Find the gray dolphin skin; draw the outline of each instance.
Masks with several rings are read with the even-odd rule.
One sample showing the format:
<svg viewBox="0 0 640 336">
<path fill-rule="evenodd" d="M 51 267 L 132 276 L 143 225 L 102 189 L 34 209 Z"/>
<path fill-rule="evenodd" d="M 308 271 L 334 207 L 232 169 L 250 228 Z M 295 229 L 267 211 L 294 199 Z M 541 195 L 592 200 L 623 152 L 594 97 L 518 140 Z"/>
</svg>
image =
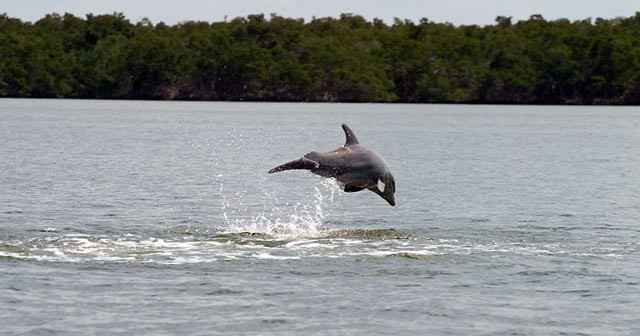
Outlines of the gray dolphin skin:
<svg viewBox="0 0 640 336">
<path fill-rule="evenodd" d="M 325 177 L 334 178 L 344 185 L 344 192 L 356 192 L 367 189 L 377 194 L 387 201 L 391 206 L 395 206 L 395 181 L 389 167 L 383 158 L 373 151 L 368 149 L 360 144 L 354 133 L 346 124 L 341 124 L 346 136 L 346 142 L 343 146 L 333 151 L 325 153 L 311 152 L 296 160 L 288 162 L 270 170 L 269 174 L 287 170 L 308 170 L 317 175 Z"/>
</svg>

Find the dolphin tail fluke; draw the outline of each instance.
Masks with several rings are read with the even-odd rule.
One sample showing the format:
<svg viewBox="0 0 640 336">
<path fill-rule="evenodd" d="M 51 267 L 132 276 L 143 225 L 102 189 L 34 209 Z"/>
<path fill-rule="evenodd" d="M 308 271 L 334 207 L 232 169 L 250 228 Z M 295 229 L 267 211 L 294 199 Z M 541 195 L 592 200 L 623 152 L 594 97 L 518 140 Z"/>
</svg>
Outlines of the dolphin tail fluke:
<svg viewBox="0 0 640 336">
<path fill-rule="evenodd" d="M 269 174 L 287 170 L 301 170 L 299 169 L 307 170 L 311 170 L 319 168 L 319 163 L 315 161 L 307 159 L 303 157 L 302 158 L 283 164 L 268 171 Z"/>
</svg>

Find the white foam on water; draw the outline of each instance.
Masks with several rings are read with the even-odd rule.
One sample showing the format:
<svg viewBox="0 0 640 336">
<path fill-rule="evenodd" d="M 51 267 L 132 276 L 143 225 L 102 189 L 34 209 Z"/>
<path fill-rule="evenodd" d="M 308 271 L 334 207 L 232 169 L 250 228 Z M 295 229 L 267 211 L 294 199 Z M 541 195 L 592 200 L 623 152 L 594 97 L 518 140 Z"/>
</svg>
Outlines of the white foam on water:
<svg viewBox="0 0 640 336">
<path fill-rule="evenodd" d="M 334 249 L 339 245 L 334 244 L 330 241 L 328 242 L 317 240 L 310 240 L 302 239 L 300 240 L 291 241 L 283 246 L 286 248 L 292 250 L 320 249 Z"/>
<path fill-rule="evenodd" d="M 251 256 L 254 257 L 258 259 L 266 259 L 285 260 L 293 260 L 300 259 L 300 256 L 286 256 L 276 255 L 264 252 L 260 252 L 262 253 L 256 253 Z"/>
<path fill-rule="evenodd" d="M 436 241 L 416 241 L 410 244 L 398 239 L 383 239 L 333 238 L 320 236 L 316 238 L 293 238 L 289 241 L 279 238 L 258 237 L 238 235 L 232 236 L 227 240 L 215 236 L 207 240 L 195 240 L 191 237 L 159 238 L 150 237 L 142 239 L 128 236 L 109 238 L 99 237 L 89 238 L 70 235 L 63 235 L 54 237 L 38 238 L 22 241 L 2 242 L 5 247 L 0 252 L 0 257 L 5 257 L 26 260 L 61 262 L 125 262 L 167 264 L 208 263 L 226 260 L 258 259 L 273 260 L 298 260 L 308 258 L 355 258 L 404 257 L 415 259 L 427 258 L 432 256 L 488 254 L 501 254 L 531 256 L 544 255 L 569 255 L 579 257 L 586 254 L 605 258 L 616 258 L 623 254 L 623 251 L 574 251 L 551 244 L 517 244 L 513 243 L 471 244 L 467 243 L 458 245 Z"/>
<path fill-rule="evenodd" d="M 170 264 L 209 263 L 234 260 L 302 260 L 310 258 L 372 258 L 401 257 L 411 259 L 428 259 L 434 256 L 451 256 L 484 255 L 492 256 L 509 255 L 531 256 L 558 255 L 577 257 L 619 258 L 637 252 L 637 245 L 620 245 L 615 248 L 601 248 L 577 249 L 571 246 L 551 243 L 514 241 L 467 241 L 451 239 L 434 239 L 417 235 L 393 234 L 387 235 L 378 231 L 323 229 L 318 228 L 322 223 L 321 206 L 312 203 L 312 208 L 320 212 L 313 213 L 309 223 L 296 221 L 289 223 L 288 232 L 277 225 L 278 221 L 238 223 L 235 233 L 205 234 L 180 234 L 160 232 L 155 236 L 142 236 L 126 232 L 115 235 L 90 235 L 74 233 L 51 233 L 29 238 L 18 238 L 6 241 L 0 240 L 0 257 L 51 262 L 112 262 Z M 261 232 L 265 233 L 254 234 L 245 232 Z"/>
</svg>

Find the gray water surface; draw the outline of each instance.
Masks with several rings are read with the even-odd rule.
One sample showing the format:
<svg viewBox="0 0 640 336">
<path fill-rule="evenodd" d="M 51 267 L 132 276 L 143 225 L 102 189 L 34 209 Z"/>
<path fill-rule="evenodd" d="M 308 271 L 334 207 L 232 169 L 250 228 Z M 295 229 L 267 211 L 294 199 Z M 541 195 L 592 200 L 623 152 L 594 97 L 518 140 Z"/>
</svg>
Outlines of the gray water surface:
<svg viewBox="0 0 640 336">
<path fill-rule="evenodd" d="M 640 110 L 636 107 L 584 107 L 343 104 L 224 103 L 2 99 L 0 105 L 0 335 L 308 335 L 638 335 L 640 331 Z M 396 208 L 369 191 L 345 194 L 336 183 L 299 170 L 267 175 L 267 170 L 313 150 L 329 151 L 344 144 L 341 122 L 349 123 L 363 144 L 383 155 L 396 175 Z"/>
</svg>

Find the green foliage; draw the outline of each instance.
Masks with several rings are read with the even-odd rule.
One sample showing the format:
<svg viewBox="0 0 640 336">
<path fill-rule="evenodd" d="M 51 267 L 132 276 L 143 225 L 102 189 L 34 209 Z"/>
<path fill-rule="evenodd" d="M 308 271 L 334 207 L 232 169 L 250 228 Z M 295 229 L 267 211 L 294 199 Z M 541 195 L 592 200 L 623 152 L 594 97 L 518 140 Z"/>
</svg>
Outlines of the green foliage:
<svg viewBox="0 0 640 336">
<path fill-rule="evenodd" d="M 423 18 L 419 23 L 397 19 L 390 26 L 379 20 L 368 21 L 360 16 L 345 13 L 338 18 L 319 18 L 309 22 L 277 16 L 252 15 L 227 22 L 185 22 L 172 26 L 151 23 L 147 18 L 133 24 L 120 13 L 109 15 L 87 15 L 84 19 L 68 14 L 50 14 L 32 24 L 0 14 L 0 97 L 47 97 L 291 101 L 523 103 L 639 104 L 640 97 L 640 12 L 628 18 L 586 20 L 571 22 L 565 19 L 548 21 L 538 14 L 526 20 L 514 23 L 510 17 L 497 17 L 494 26 L 457 26 L 435 23 Z"/>
</svg>

